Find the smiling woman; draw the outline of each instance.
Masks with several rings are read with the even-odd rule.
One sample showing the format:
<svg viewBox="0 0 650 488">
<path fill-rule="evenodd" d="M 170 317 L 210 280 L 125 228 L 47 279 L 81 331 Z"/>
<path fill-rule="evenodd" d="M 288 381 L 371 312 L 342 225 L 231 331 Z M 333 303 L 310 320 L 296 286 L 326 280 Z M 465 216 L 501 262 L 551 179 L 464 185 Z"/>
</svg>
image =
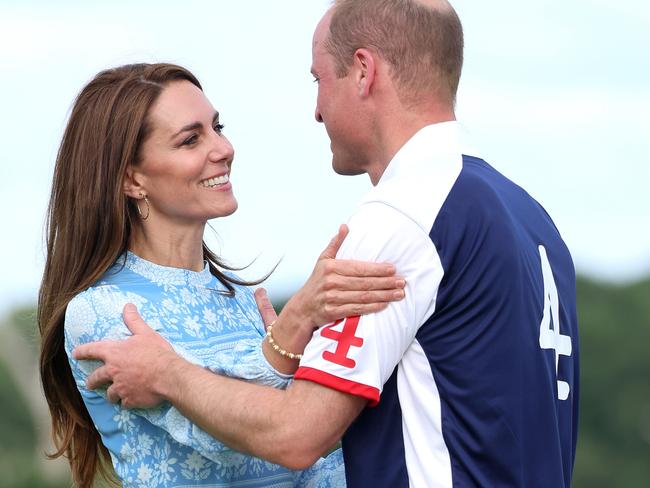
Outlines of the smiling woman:
<svg viewBox="0 0 650 488">
<path fill-rule="evenodd" d="M 333 260 L 347 230 L 343 227 L 318 260 L 312 276 L 277 318 L 264 292 L 251 293 L 250 283 L 240 279 L 202 242 L 206 220 L 230 215 L 238 208 L 230 180 L 234 150 L 222 131 L 219 115 L 204 94 L 197 79 L 185 69 L 171 64 L 138 64 L 102 71 L 82 90 L 75 103 L 57 157 L 48 216 L 47 259 L 39 297 L 38 319 L 42 342 L 40 367 L 44 391 L 51 411 L 56 452 L 51 457 L 68 456 L 76 486 L 91 487 L 97 473 L 110 473 L 110 462 L 123 486 L 234 485 L 242 483 L 249 487 L 336 486 L 344 485 L 342 458 L 338 450 L 305 471 L 293 471 L 235 451 L 209 437 L 170 405 L 148 410 L 130 410 L 108 402 L 112 391 L 96 392 L 86 388 L 86 379 L 99 364 L 71 359 L 71 351 L 80 344 L 103 339 L 123 339 L 130 335 L 122 316 L 135 310 L 126 304 L 135 303 L 145 319 L 184 357 L 212 371 L 284 389 L 296 368 L 295 354 L 301 354 L 315 327 L 346 316 L 382 310 L 388 301 L 403 298 L 404 281 L 395 277 L 392 265 Z M 273 321 L 273 337 L 265 340 L 265 326 Z M 280 354 L 271 344 L 282 345 Z"/>
<path fill-rule="evenodd" d="M 228 216 L 238 208 L 229 177 L 234 156 L 234 149 L 222 131 L 224 126 L 219 122 L 219 115 L 200 88 L 190 81 L 183 80 L 169 83 L 152 106 L 150 112 L 151 134 L 142 145 L 142 157 L 140 163 L 127 168 L 124 184 L 125 194 L 135 200 L 147 198 L 150 209 L 150 216 L 141 233 L 135 233 L 132 251 L 147 259 L 162 232 L 172 232 L 182 230 L 186 242 L 195 242 L 197 234 L 202 236 L 205 223 L 209 219 Z M 203 257 L 193 245 L 196 254 L 189 266 L 199 272 L 203 267 Z M 184 264 L 174 262 L 187 256 L 175 253 L 168 256 L 169 264 Z M 155 236 L 150 234 L 149 229 L 156 229 Z"/>
</svg>

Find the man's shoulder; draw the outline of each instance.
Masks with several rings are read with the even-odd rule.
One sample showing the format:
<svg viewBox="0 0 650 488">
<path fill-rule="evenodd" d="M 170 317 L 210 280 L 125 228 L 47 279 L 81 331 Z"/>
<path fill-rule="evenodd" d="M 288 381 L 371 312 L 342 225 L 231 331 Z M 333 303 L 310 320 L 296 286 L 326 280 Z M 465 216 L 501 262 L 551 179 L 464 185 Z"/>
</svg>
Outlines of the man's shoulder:
<svg viewBox="0 0 650 488">
<path fill-rule="evenodd" d="M 410 214 L 407 210 L 396 205 L 389 201 L 374 200 L 361 203 L 350 217 L 349 222 L 350 228 L 370 234 L 382 234 L 389 235 L 409 227 L 414 232 L 420 231 L 426 234 L 428 230 Z"/>
<path fill-rule="evenodd" d="M 373 201 L 361 204 L 348 221 L 350 232 L 342 247 L 342 251 L 356 248 L 356 252 L 347 257 L 358 259 L 374 259 L 381 256 L 385 259 L 390 257 L 405 245 L 416 246 L 430 246 L 431 242 L 428 236 L 428 230 L 401 209 L 384 202 Z"/>
<path fill-rule="evenodd" d="M 539 202 L 532 197 L 526 190 L 502 174 L 483 159 L 470 156 L 463 156 L 463 168 L 445 202 L 441 213 L 444 217 L 437 221 L 435 234 L 441 234 L 441 230 L 446 226 L 461 227 L 466 230 L 476 229 L 490 232 L 494 235 L 501 234 L 509 234 L 534 227 L 538 230 L 543 229 L 553 232 L 558 232 L 550 217 Z"/>
<path fill-rule="evenodd" d="M 383 180 L 363 198 L 362 204 L 381 204 L 398 212 L 412 221 L 426 233 L 428 234 L 444 203 L 452 191 L 463 168 L 461 154 L 453 152 L 452 153 L 419 159 L 400 158 Z M 383 212 L 388 212 L 384 207 Z"/>
</svg>

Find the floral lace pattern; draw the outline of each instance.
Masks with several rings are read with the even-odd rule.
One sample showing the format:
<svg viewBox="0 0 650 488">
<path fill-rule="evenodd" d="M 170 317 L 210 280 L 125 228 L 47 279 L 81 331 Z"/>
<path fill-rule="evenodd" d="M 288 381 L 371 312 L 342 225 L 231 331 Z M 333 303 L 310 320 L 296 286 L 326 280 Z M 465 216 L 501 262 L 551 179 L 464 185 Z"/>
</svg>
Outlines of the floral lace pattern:
<svg viewBox="0 0 650 488">
<path fill-rule="evenodd" d="M 236 293 L 234 297 L 218 293 L 226 288 L 211 275 L 207 266 L 200 272 L 160 266 L 128 252 L 89 289 L 76 296 L 68 305 L 65 320 L 65 346 L 76 383 L 88 410 L 110 453 L 115 470 L 125 487 L 143 488 L 192 486 L 215 487 L 335 488 L 346 486 L 341 451 L 336 451 L 309 469 L 297 472 L 233 450 L 214 439 L 179 413 L 169 402 L 154 409 L 124 409 L 107 401 L 104 391 L 90 391 L 85 386 L 86 377 L 101 364 L 96 361 L 77 361 L 71 358 L 71 352 L 78 344 L 105 339 L 121 340 L 131 335 L 122 320 L 122 309 L 126 303 L 134 303 L 147 323 L 169 341 L 181 356 L 214 372 L 280 388 L 286 388 L 291 377 L 276 372 L 266 360 L 261 349 L 264 327 L 252 294 L 248 288 L 235 285 Z"/>
</svg>

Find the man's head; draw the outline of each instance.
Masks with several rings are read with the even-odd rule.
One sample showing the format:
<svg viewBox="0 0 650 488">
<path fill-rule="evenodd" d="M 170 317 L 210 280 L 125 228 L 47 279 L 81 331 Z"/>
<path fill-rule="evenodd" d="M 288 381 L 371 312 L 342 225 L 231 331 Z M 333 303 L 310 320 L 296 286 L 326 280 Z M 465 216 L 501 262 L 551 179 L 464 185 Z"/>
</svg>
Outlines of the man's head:
<svg viewBox="0 0 650 488">
<path fill-rule="evenodd" d="M 434 107 L 441 108 L 444 113 L 452 114 L 463 62 L 463 36 L 461 23 L 456 13 L 446 0 L 336 0 L 319 24 L 314 35 L 312 71 L 320 85 L 315 118 L 320 122 L 324 122 L 332 143 L 334 169 L 341 174 L 356 174 L 368 171 L 368 158 L 376 144 L 375 136 L 383 130 L 381 119 L 397 112 L 406 111 L 412 114 Z"/>
<path fill-rule="evenodd" d="M 336 0 L 330 24 L 330 32 L 326 45 L 327 51 L 334 57 L 338 77 L 344 77 L 348 71 L 355 51 L 363 47 L 373 50 L 389 64 L 403 103 L 417 105 L 422 98 L 436 97 L 441 101 L 454 104 L 463 62 L 463 35 L 461 23 L 453 7 L 445 0 Z"/>
</svg>

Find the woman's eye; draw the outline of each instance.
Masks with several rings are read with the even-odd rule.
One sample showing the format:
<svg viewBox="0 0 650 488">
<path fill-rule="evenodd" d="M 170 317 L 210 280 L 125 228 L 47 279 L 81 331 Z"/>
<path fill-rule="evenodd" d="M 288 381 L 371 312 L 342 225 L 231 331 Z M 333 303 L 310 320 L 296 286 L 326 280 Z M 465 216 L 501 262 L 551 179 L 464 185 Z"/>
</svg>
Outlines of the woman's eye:
<svg viewBox="0 0 650 488">
<path fill-rule="evenodd" d="M 218 133 L 219 134 L 222 132 L 225 127 L 225 125 L 220 123 L 218 123 L 213 126 L 214 131 Z"/>
<path fill-rule="evenodd" d="M 192 145 L 196 143 L 198 139 L 198 135 L 197 134 L 193 134 L 190 136 L 181 143 L 181 145 Z"/>
</svg>

